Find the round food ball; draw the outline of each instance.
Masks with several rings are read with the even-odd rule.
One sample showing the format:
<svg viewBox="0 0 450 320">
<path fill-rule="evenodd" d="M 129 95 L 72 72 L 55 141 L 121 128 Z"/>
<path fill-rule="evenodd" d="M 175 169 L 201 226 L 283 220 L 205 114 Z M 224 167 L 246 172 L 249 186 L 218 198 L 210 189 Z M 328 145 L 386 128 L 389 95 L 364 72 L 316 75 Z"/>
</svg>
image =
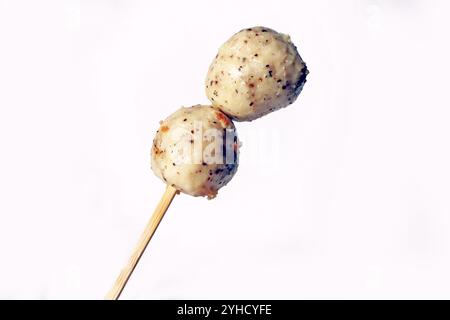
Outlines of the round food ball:
<svg viewBox="0 0 450 320">
<path fill-rule="evenodd" d="M 184 193 L 194 196 L 206 196 L 211 199 L 216 196 L 218 190 L 229 182 L 237 171 L 238 165 L 238 141 L 234 124 L 226 115 L 212 106 L 197 105 L 187 108 L 183 107 L 161 122 L 153 142 L 151 153 L 151 167 L 155 174 L 166 183 Z"/>
<path fill-rule="evenodd" d="M 308 71 L 306 65 L 300 56 L 295 46 L 290 40 L 289 36 L 264 27 L 255 27 L 242 30 L 234 35 L 220 47 L 219 51 L 209 69 L 206 80 L 206 94 L 212 104 L 237 121 L 250 121 L 293 103 L 300 93 L 305 82 Z"/>
</svg>

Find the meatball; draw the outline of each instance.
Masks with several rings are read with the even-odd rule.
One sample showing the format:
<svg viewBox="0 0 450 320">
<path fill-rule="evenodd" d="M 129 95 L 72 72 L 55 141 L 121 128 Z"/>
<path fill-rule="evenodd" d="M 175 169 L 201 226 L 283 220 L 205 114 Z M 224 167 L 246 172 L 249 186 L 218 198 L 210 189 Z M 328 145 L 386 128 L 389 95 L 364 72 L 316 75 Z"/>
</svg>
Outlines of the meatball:
<svg viewBox="0 0 450 320">
<path fill-rule="evenodd" d="M 234 35 L 225 43 L 221 46 L 217 55 L 210 66 L 205 83 L 207 96 L 212 103 L 232 118 L 238 121 L 251 121 L 271 112 L 284 107 L 294 102 L 300 93 L 305 82 L 308 71 L 306 65 L 297 51 L 296 47 L 290 40 L 289 36 L 264 27 L 255 27 L 242 30 Z"/>
<path fill-rule="evenodd" d="M 224 113 L 211 106 L 196 105 L 188 108 L 182 108 L 177 111 L 161 122 L 153 142 L 151 153 L 151 167 L 155 174 L 166 183 L 171 185 L 180 191 L 193 196 L 206 196 L 211 199 L 216 195 L 218 190 L 229 182 L 237 171 L 238 165 L 238 149 L 239 145 L 234 124 Z"/>
</svg>

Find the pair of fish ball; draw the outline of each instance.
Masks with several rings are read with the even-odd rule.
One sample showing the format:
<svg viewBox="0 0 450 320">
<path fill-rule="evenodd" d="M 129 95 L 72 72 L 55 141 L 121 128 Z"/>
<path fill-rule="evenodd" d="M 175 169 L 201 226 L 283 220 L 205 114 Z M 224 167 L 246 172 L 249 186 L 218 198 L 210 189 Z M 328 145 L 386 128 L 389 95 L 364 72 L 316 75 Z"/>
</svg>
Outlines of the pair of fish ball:
<svg viewBox="0 0 450 320">
<path fill-rule="evenodd" d="M 239 145 L 233 120 L 240 121 L 251 121 L 291 104 L 297 99 L 304 85 L 308 71 L 294 44 L 290 40 L 289 36 L 264 27 L 254 27 L 242 30 L 234 35 L 220 47 L 219 51 L 209 68 L 205 83 L 206 94 L 213 106 L 198 105 L 188 108 L 181 108 L 162 122 L 153 142 L 151 157 L 152 170 L 163 181 L 180 191 L 193 196 L 206 196 L 213 199 L 219 190 L 231 180 L 238 168 Z"/>
</svg>

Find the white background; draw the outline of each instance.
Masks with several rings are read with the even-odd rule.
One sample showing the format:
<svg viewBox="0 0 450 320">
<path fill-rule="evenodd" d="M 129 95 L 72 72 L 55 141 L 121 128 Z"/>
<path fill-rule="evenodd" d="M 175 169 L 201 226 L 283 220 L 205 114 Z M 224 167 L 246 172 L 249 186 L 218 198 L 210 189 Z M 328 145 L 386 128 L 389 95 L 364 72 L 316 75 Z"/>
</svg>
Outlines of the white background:
<svg viewBox="0 0 450 320">
<path fill-rule="evenodd" d="M 301 96 L 294 105 L 250 123 L 236 123 L 243 144 L 239 172 L 214 200 L 177 196 L 123 294 L 123 299 L 227 298 L 450 298 L 450 133 L 448 15 L 449 1 L 378 0 L 318 1 L 92 1 L 0 1 L 0 298 L 63 298 L 103 299 L 126 261 L 165 187 L 149 168 L 151 141 L 160 121 L 181 106 L 207 102 L 203 86 L 206 71 L 220 44 L 241 28 L 262 25 L 290 34 L 311 71 Z"/>
</svg>

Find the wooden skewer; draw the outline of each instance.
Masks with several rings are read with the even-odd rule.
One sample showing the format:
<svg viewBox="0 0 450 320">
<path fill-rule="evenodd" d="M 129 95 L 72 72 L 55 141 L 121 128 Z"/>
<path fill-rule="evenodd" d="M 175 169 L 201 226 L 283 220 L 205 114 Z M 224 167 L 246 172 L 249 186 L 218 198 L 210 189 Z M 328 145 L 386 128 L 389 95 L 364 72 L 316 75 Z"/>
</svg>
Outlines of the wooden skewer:
<svg viewBox="0 0 450 320">
<path fill-rule="evenodd" d="M 173 199 L 178 192 L 174 187 L 168 185 L 150 220 L 147 225 L 143 233 L 126 266 L 122 270 L 111 290 L 110 290 L 104 299 L 111 300 L 117 300 L 122 292 L 136 266 L 156 230 L 165 214 Z"/>
</svg>

